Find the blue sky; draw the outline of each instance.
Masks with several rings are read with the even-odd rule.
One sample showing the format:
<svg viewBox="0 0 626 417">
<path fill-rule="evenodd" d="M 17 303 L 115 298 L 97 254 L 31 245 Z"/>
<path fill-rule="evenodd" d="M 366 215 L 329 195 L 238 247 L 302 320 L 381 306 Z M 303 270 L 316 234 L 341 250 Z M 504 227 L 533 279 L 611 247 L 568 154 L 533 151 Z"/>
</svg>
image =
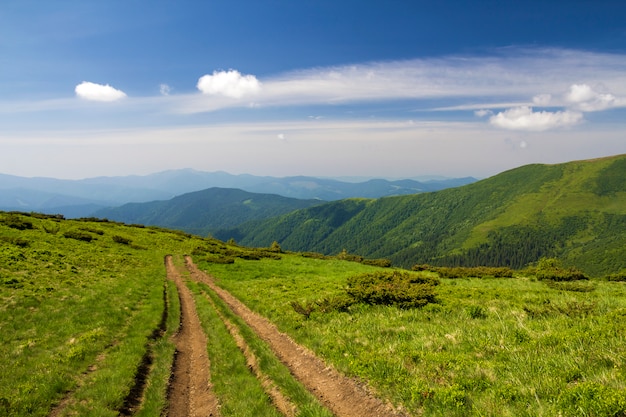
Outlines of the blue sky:
<svg viewBox="0 0 626 417">
<path fill-rule="evenodd" d="M 364 1 L 263 1 L 183 1 L 146 0 L 70 1 L 4 0 L 0 5 L 0 174 L 67 178 L 143 174 L 179 168 L 279 176 L 299 175 L 404 178 L 432 175 L 485 177 L 528 163 L 553 163 L 626 153 L 626 3 L 622 1 Z"/>
</svg>

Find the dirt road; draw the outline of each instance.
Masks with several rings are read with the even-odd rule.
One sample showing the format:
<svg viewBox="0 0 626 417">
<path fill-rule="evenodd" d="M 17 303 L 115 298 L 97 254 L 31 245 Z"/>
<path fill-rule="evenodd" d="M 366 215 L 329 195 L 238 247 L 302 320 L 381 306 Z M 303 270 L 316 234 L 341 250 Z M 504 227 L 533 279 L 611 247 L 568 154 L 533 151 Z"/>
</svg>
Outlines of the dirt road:
<svg viewBox="0 0 626 417">
<path fill-rule="evenodd" d="M 173 417 L 182 416 L 198 417 L 219 416 L 219 409 L 217 400 L 210 387 L 210 365 L 207 350 L 207 340 L 197 314 L 193 297 L 190 291 L 185 285 L 170 256 L 166 258 L 167 277 L 176 283 L 181 304 L 181 326 L 176 336 L 176 353 L 169 391 L 169 404 L 168 415 Z"/>
<path fill-rule="evenodd" d="M 205 283 L 226 303 L 233 312 L 244 320 L 256 334 L 268 344 L 280 361 L 288 367 L 293 376 L 301 382 L 312 393 L 318 398 L 321 403 L 339 417 L 376 417 L 407 416 L 403 412 L 394 409 L 391 405 L 384 402 L 372 395 L 367 388 L 351 379 L 344 376 L 326 364 L 309 350 L 299 345 L 286 335 L 278 331 L 276 327 L 265 318 L 253 312 L 242 303 L 225 290 L 217 286 L 211 277 L 196 267 L 191 258 L 187 256 L 185 262 L 192 280 Z M 193 300 L 189 301 L 186 297 L 180 296 L 184 311 L 191 310 L 186 315 L 193 315 Z"/>
</svg>

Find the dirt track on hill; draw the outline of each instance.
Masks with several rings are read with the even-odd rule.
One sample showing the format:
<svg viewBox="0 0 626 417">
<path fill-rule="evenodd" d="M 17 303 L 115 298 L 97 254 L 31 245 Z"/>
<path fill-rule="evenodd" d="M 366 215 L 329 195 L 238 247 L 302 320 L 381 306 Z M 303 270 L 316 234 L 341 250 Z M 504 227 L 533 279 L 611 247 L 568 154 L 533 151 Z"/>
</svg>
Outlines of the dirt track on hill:
<svg viewBox="0 0 626 417">
<path fill-rule="evenodd" d="M 175 336 L 176 348 L 176 354 L 169 389 L 169 408 L 167 414 L 172 417 L 185 416 L 196 417 L 219 416 L 219 407 L 215 396 L 211 389 L 210 380 L 210 365 L 207 350 L 207 340 L 198 317 L 193 297 L 173 263 L 170 255 L 166 259 L 167 277 L 174 281 L 177 287 L 181 304 L 181 323 L 179 331 Z"/>
<path fill-rule="evenodd" d="M 321 403 L 339 417 L 378 417 L 407 416 L 372 395 L 366 387 L 352 379 L 346 377 L 327 365 L 310 351 L 296 343 L 284 333 L 279 332 L 277 328 L 265 318 L 252 311 L 228 292 L 216 285 L 213 278 L 197 268 L 190 256 L 185 256 L 185 263 L 192 280 L 205 283 L 226 303 L 233 312 L 244 320 L 254 331 L 261 338 L 270 346 L 274 353 L 289 369 L 293 376 L 301 382 L 312 393 L 316 396 Z M 187 309 L 193 309 L 182 296 L 181 301 L 187 305 Z"/>
</svg>

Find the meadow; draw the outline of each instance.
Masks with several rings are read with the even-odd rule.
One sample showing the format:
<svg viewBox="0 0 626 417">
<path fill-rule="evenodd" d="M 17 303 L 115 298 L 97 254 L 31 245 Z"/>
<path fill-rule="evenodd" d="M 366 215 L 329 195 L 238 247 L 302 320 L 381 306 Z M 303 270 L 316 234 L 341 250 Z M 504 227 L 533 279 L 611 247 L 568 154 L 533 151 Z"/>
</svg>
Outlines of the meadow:
<svg viewBox="0 0 626 417">
<path fill-rule="evenodd" d="M 360 274 L 393 270 L 369 265 L 358 257 L 321 257 L 306 253 L 281 253 L 280 248 L 252 249 L 166 230 L 100 221 L 63 220 L 49 216 L 0 213 L 0 416 L 153 416 L 167 413 L 167 389 L 175 355 L 174 336 L 181 320 L 177 288 L 166 276 L 163 257 L 173 253 L 182 269 L 182 254 L 190 254 L 198 266 L 214 276 L 217 283 L 343 373 L 367 383 L 381 397 L 413 416 L 625 416 L 626 408 L 626 283 L 600 279 L 565 282 L 538 279 L 529 271 L 518 271 L 508 278 L 439 278 L 431 271 L 409 272 L 416 277 L 438 278 L 435 300 L 418 309 L 356 303 L 337 308 L 314 308 L 305 316 L 293 306 L 319 306 L 345 296 L 349 279 Z M 258 377 L 251 373 L 236 337 L 242 338 L 258 360 L 261 371 L 297 406 L 299 416 L 326 416 L 331 415 L 290 374 L 270 350 L 206 285 L 185 281 L 194 296 L 198 315 L 207 334 L 212 380 L 224 416 L 277 415 Z"/>
<path fill-rule="evenodd" d="M 346 311 L 314 312 L 307 318 L 289 306 L 294 300 L 303 305 L 343 294 L 348 276 L 366 271 L 372 267 L 338 260 L 320 260 L 291 256 L 281 260 L 237 261 L 229 265 L 206 263 L 200 265 L 217 277 L 220 284 L 255 310 L 268 317 L 282 330 L 313 350 L 344 373 L 369 382 L 382 396 L 403 407 L 412 415 L 443 416 L 620 416 L 626 414 L 626 287 L 624 283 L 596 280 L 572 283 L 552 283 L 525 276 L 509 278 L 472 278 L 442 279 L 437 289 L 437 302 L 418 309 L 403 309 L 392 306 L 353 305 Z"/>
</svg>

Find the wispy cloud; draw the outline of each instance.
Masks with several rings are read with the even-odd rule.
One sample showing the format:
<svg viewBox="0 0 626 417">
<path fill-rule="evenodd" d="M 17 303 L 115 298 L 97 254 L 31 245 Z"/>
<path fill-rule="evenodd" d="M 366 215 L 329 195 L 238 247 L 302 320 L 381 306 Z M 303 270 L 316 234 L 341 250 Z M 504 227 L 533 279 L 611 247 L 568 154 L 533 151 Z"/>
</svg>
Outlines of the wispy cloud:
<svg viewBox="0 0 626 417">
<path fill-rule="evenodd" d="M 103 85 L 85 81 L 75 87 L 75 92 L 78 97 L 86 100 L 107 102 L 116 101 L 126 97 L 126 94 L 122 91 L 114 88 L 107 84 Z"/>
<path fill-rule="evenodd" d="M 373 62 L 354 65 L 304 69 L 262 78 L 251 74 L 243 74 L 236 70 L 214 71 L 196 80 L 196 92 L 180 93 L 184 88 L 173 94 L 167 84 L 160 85 L 160 94 L 141 97 L 127 97 L 123 106 L 114 106 L 118 111 L 141 113 L 158 113 L 174 120 L 181 114 L 193 114 L 245 107 L 253 109 L 315 106 L 354 105 L 400 101 L 415 104 L 423 115 L 431 111 L 468 111 L 486 119 L 485 124 L 505 129 L 535 131 L 571 126 L 581 122 L 587 112 L 626 106 L 626 54 L 605 54 L 563 49 L 527 49 L 511 48 L 494 51 L 488 56 L 452 56 L 388 62 Z M 87 100 L 112 101 L 126 97 L 124 92 L 107 85 L 85 82 L 75 87 L 76 95 Z M 42 103 L 0 103 L 0 113 L 39 112 L 52 107 L 56 110 L 74 109 L 77 103 L 49 101 Z M 190 80 L 187 91 L 195 84 Z"/>
<path fill-rule="evenodd" d="M 250 106 L 250 97 L 245 93 L 254 92 L 254 106 L 272 106 L 315 105 L 393 100 L 420 100 L 447 99 L 464 100 L 466 104 L 441 107 L 436 110 L 481 109 L 515 107 L 510 105 L 564 106 L 570 103 L 564 95 L 573 85 L 604 85 L 617 96 L 626 96 L 626 55 L 607 54 L 555 49 L 502 50 L 491 56 L 461 57 L 457 56 L 390 62 L 378 62 L 336 67 L 316 68 L 286 73 L 264 79 L 261 90 L 260 83 L 254 76 L 243 76 L 236 71 L 218 72 L 202 77 L 197 86 L 203 92 L 212 96 L 192 97 L 179 103 L 178 110 L 187 113 L 211 111 L 225 107 Z M 242 100 L 236 101 L 220 101 L 220 95 Z M 596 97 L 605 104 L 607 97 Z"/>
</svg>

